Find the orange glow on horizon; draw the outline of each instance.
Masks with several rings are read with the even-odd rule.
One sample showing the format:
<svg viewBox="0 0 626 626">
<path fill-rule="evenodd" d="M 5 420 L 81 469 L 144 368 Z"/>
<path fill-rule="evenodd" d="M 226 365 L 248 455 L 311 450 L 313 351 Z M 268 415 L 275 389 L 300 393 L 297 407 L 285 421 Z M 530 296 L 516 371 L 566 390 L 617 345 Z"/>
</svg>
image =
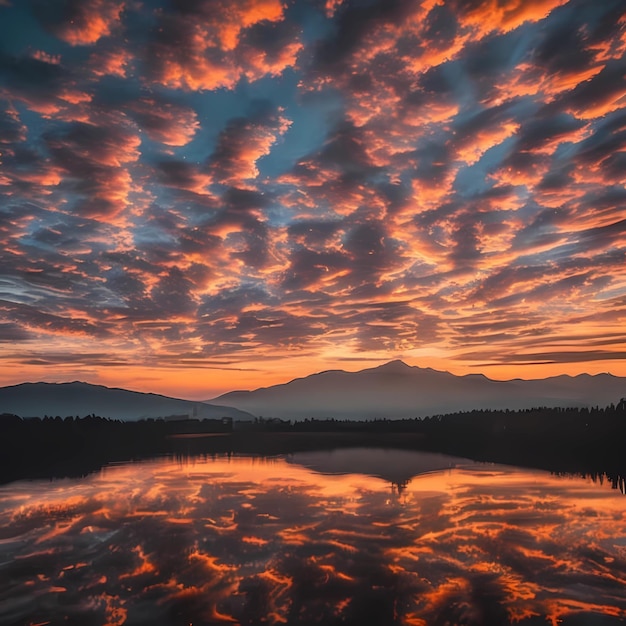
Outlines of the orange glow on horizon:
<svg viewBox="0 0 626 626">
<path fill-rule="evenodd" d="M 494 380 L 537 379 L 563 375 L 576 376 L 580 374 L 592 375 L 608 373 L 626 378 L 626 360 L 600 360 L 591 362 L 518 364 L 494 363 L 486 366 L 485 361 L 455 361 L 445 357 L 409 356 L 401 355 L 353 359 L 298 357 L 298 356 L 223 365 L 203 364 L 201 360 L 195 365 L 182 365 L 178 367 L 132 367 L 117 365 L 100 368 L 78 367 L 70 365 L 57 367 L 55 375 L 51 375 L 48 366 L 39 367 L 35 365 L 22 369 L 18 366 L 0 365 L 0 374 L 5 385 L 19 384 L 23 382 L 68 382 L 77 381 L 192 400 L 207 400 L 228 392 L 238 390 L 251 390 L 281 384 L 316 373 L 329 370 L 343 370 L 351 372 L 377 367 L 391 360 L 401 359 L 408 365 L 448 372 L 460 376 L 482 374 Z"/>
</svg>

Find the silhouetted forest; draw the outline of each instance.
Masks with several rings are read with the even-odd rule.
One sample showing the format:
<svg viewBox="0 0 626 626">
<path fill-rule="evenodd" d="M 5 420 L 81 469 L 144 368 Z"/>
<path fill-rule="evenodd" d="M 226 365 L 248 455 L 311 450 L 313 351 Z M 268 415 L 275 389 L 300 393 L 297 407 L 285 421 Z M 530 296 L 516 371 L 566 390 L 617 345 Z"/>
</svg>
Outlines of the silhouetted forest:
<svg viewBox="0 0 626 626">
<path fill-rule="evenodd" d="M 0 482 L 30 477 L 71 476 L 85 474 L 110 462 L 140 459 L 161 455 L 200 455 L 229 452 L 267 455 L 319 449 L 361 446 L 437 451 L 478 460 L 541 468 L 558 473 L 571 473 L 598 476 L 607 475 L 616 487 L 626 474 L 626 456 L 623 451 L 626 434 L 626 399 L 603 408 L 540 408 L 517 411 L 476 410 L 416 419 L 354 421 L 309 419 L 298 421 L 259 418 L 252 422 L 234 422 L 227 418 L 220 420 L 144 420 L 133 422 L 104 419 L 93 414 L 85 417 L 51 417 L 23 419 L 13 415 L 0 415 Z"/>
<path fill-rule="evenodd" d="M 185 419 L 172 421 L 160 419 L 151 419 L 136 421 L 123 421 L 104 418 L 93 414 L 83 417 L 51 417 L 23 419 L 14 415 L 2 414 L 0 421 L 0 482 L 22 478 L 72 476 L 83 475 L 110 462 L 134 460 L 172 453 L 175 449 L 174 438 L 189 435 L 216 435 L 232 432 L 232 422 L 231 418 L 197 420 Z"/>
</svg>

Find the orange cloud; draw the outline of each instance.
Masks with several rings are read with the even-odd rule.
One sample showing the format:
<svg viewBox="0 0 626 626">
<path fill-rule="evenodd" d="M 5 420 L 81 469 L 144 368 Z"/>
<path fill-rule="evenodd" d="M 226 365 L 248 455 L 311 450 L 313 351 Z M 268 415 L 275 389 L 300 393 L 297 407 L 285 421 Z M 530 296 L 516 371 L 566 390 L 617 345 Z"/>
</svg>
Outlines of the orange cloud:
<svg viewBox="0 0 626 626">
<path fill-rule="evenodd" d="M 326 16 L 330 18 L 330 17 L 334 17 L 333 16 L 342 4 L 344 0 L 326 0 L 325 7 Z"/>
<path fill-rule="evenodd" d="M 99 52 L 94 52 L 90 58 L 90 66 L 94 76 L 99 78 L 108 75 L 123 78 L 127 77 L 130 64 L 133 58 L 129 50 L 121 49 L 116 49 Z"/>
<path fill-rule="evenodd" d="M 519 123 L 512 121 L 508 121 L 477 132 L 472 137 L 468 137 L 467 141 L 457 149 L 457 158 L 469 165 L 476 163 L 485 153 L 488 150 L 500 144 L 506 139 L 514 135 L 519 129 Z"/>
<path fill-rule="evenodd" d="M 254 82 L 266 75 L 276 76 L 295 64 L 296 58 L 302 47 L 295 32 L 280 33 L 272 42 L 271 30 L 259 36 L 254 29 L 278 27 L 284 20 L 284 5 L 278 0 L 248 0 L 236 4 L 220 2 L 207 8 L 199 6 L 190 11 L 171 14 L 163 14 L 159 40 L 155 43 L 154 56 L 148 60 L 153 66 L 156 80 L 167 86 L 195 90 L 232 89 L 243 76 Z"/>
<path fill-rule="evenodd" d="M 486 35 L 495 30 L 505 33 L 514 29 L 529 21 L 534 22 L 542 20 L 558 7 L 566 4 L 569 0 L 537 0 L 531 3 L 521 0 L 511 0 L 505 3 L 494 0 L 485 0 L 467 9 L 461 4 L 459 17 L 462 25 L 470 27 L 482 36 Z"/>
<path fill-rule="evenodd" d="M 259 174 L 257 162 L 260 158 L 270 153 L 272 147 L 281 135 L 287 131 L 292 123 L 279 112 L 276 115 L 272 114 L 255 119 L 240 118 L 231 121 L 219 137 L 216 149 L 212 157 L 211 169 L 219 182 L 237 187 L 245 186 L 245 181 L 255 180 Z"/>
<path fill-rule="evenodd" d="M 72 7 L 67 19 L 56 28 L 56 34 L 62 39 L 73 46 L 94 44 L 102 38 L 111 34 L 113 30 L 120 22 L 121 15 L 125 8 L 125 0 L 81 0 L 81 3 L 72 3 Z"/>
<path fill-rule="evenodd" d="M 149 98 L 144 98 L 133 102 L 128 107 L 139 124 L 147 133 L 150 138 L 170 146 L 183 146 L 189 143 L 194 137 L 200 126 L 198 118 L 194 110 L 168 102 L 164 102 Z"/>
</svg>

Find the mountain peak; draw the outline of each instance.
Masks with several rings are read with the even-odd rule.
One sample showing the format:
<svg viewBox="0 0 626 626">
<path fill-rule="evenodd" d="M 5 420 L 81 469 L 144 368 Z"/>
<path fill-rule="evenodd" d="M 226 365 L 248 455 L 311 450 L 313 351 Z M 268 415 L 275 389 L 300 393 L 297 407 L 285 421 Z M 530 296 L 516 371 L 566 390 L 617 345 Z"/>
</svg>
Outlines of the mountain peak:
<svg viewBox="0 0 626 626">
<path fill-rule="evenodd" d="M 404 372 L 413 368 L 407 364 L 400 359 L 396 359 L 388 362 L 375 369 L 390 371 Z"/>
<path fill-rule="evenodd" d="M 557 380 L 546 379 L 534 381 L 495 381 L 481 374 L 461 376 L 427 367 L 411 366 L 397 358 L 384 364 L 354 372 L 331 370 L 243 394 L 227 394 L 211 401 L 268 417 L 298 420 L 310 418 L 323 419 L 406 419 L 457 412 L 468 412 L 474 410 L 517 410 L 535 407 L 570 406 L 603 406 L 624 396 L 626 379 L 610 379 L 605 376 L 592 378 L 583 385 L 573 379 Z"/>
</svg>

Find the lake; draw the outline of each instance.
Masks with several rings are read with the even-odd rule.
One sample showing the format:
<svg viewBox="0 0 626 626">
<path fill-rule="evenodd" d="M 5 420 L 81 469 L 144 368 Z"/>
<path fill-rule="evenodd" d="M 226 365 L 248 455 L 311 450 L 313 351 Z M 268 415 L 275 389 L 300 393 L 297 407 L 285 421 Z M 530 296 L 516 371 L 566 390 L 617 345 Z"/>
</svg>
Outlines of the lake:
<svg viewBox="0 0 626 626">
<path fill-rule="evenodd" d="M 238 456 L 167 458 L 110 466 L 80 479 L 19 481 L 0 486 L 0 624 L 78 624 L 82 625 L 323 624 L 432 625 L 455 624 L 617 624 L 626 621 L 626 496 L 603 481 L 475 462 L 438 454 L 383 449 L 349 449 L 330 452 L 309 452 L 270 458 Z"/>
</svg>

